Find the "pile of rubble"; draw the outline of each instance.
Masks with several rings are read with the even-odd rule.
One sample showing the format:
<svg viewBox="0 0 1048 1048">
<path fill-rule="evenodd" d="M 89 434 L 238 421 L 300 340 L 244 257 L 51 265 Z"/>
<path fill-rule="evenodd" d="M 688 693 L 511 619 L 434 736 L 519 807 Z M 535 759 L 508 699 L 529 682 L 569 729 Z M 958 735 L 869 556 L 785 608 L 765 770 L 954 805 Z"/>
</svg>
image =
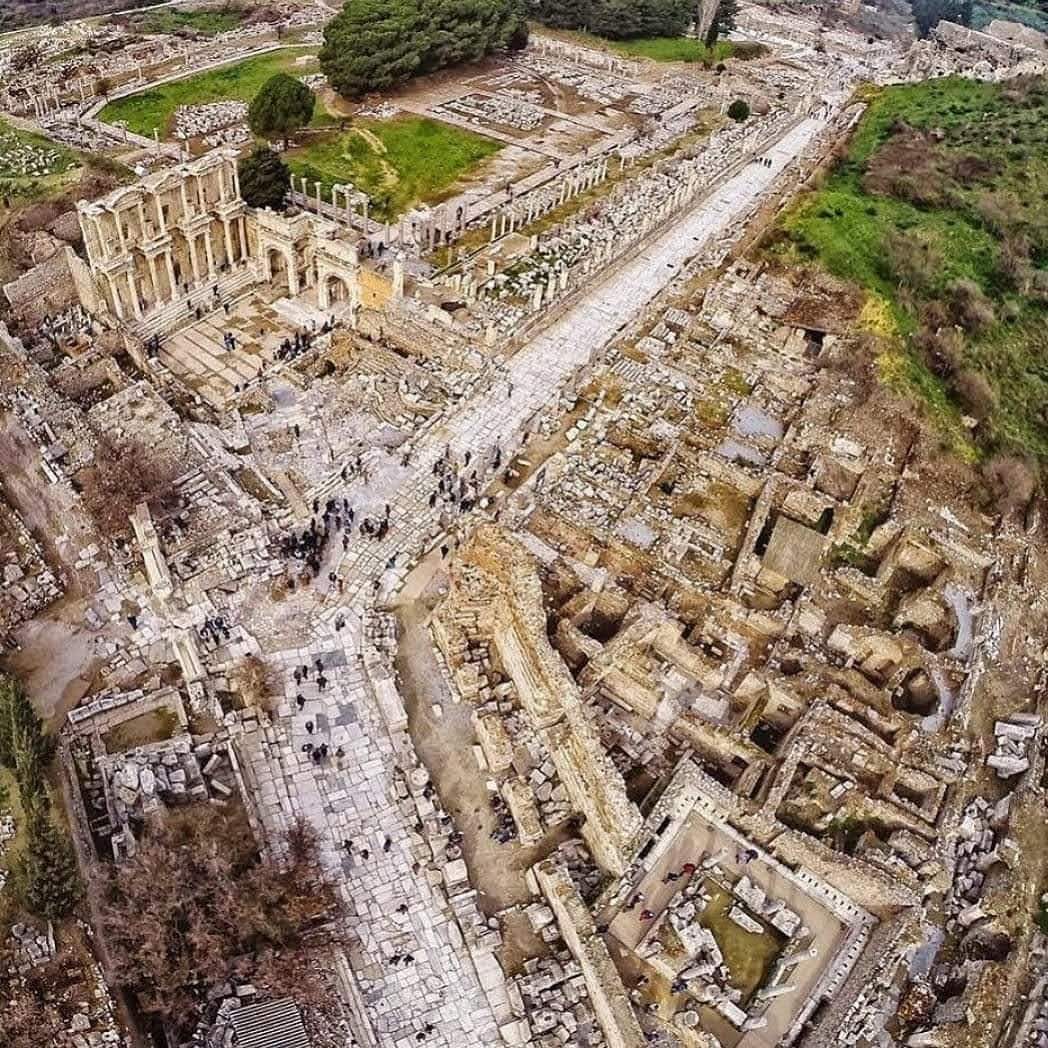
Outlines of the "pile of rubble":
<svg viewBox="0 0 1048 1048">
<path fill-rule="evenodd" d="M 20 518 L 4 504 L 0 502 L 0 636 L 6 633 L 54 601 L 61 595 L 62 587 L 44 559 L 42 549 Z"/>
<path fill-rule="evenodd" d="M 72 158 L 60 150 L 36 143 L 14 132 L 0 129 L 0 180 L 11 179 L 40 178 L 62 173 L 71 169 L 76 164 Z"/>
<path fill-rule="evenodd" d="M 532 1044 L 538 1048 L 550 1048 L 570 1044 L 579 1048 L 596 1048 L 607 1042 L 593 1012 L 580 966 L 558 936 L 553 936 L 557 925 L 546 919 L 553 916 L 547 907 L 529 908 L 528 915 L 534 927 L 549 941 L 554 943 L 552 952 L 549 956 L 529 958 L 525 963 L 523 973 L 515 979 L 530 1020 L 533 1036 Z"/>
<path fill-rule="evenodd" d="M 994 865 L 1002 860 L 999 852 L 1000 836 L 1007 827 L 1011 797 L 1005 797 L 995 806 L 981 797 L 976 797 L 966 808 L 957 832 L 955 848 L 955 865 L 952 889 L 952 908 L 955 912 L 968 904 L 976 903 L 981 897 L 987 874 Z"/>
<path fill-rule="evenodd" d="M 248 107 L 246 103 L 237 101 L 219 101 L 219 102 L 182 106 L 176 110 L 174 118 L 174 130 L 176 137 L 186 139 L 208 136 L 217 131 L 233 127 L 245 127 L 246 123 Z"/>
<path fill-rule="evenodd" d="M 542 125 L 545 114 L 540 104 L 541 96 L 538 92 L 506 91 L 491 95 L 472 94 L 458 98 L 441 106 L 438 110 L 464 117 L 471 122 L 479 125 L 496 124 L 530 132 Z"/>
<path fill-rule="evenodd" d="M 996 744 L 995 750 L 986 760 L 987 765 L 995 770 L 998 777 L 1002 779 L 1009 779 L 1026 771 L 1030 765 L 1029 756 L 1033 742 L 1041 726 L 1041 720 L 1036 714 L 1018 713 L 1006 719 L 995 722 L 994 729 Z"/>
<path fill-rule="evenodd" d="M 40 931 L 19 921 L 11 926 L 7 945 L 13 955 L 15 971 L 23 976 L 33 968 L 42 966 L 48 962 L 56 955 L 56 945 L 53 928 L 49 921 L 45 931 Z"/>
</svg>

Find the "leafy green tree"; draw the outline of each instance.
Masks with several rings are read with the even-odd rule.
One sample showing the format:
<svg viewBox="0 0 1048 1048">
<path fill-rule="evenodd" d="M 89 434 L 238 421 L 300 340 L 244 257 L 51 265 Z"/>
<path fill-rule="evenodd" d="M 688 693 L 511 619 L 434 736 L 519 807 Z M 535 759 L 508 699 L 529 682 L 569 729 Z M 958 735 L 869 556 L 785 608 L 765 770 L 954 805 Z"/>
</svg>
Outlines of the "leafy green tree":
<svg viewBox="0 0 1048 1048">
<path fill-rule="evenodd" d="M 343 9 L 324 29 L 324 44 L 319 53 L 320 64 L 332 86 L 342 95 L 354 97 L 401 82 L 414 75 L 421 65 L 425 48 L 424 23 L 420 6 L 415 0 L 347 0 Z"/>
<path fill-rule="evenodd" d="M 917 27 L 918 35 L 923 39 L 943 20 L 958 22 L 966 24 L 971 20 L 970 5 L 964 0 L 911 0 L 912 11 Z M 964 22 L 967 16 L 968 22 Z"/>
<path fill-rule="evenodd" d="M 417 74 L 429 73 L 459 63 L 476 61 L 491 52 L 509 47 L 521 48 L 526 42 L 526 20 L 521 0 L 347 0 L 342 11 L 325 27 L 325 43 L 319 55 L 321 66 L 333 87 L 345 96 L 355 97 L 399 83 Z"/>
<path fill-rule="evenodd" d="M 597 34 L 612 39 L 626 39 L 640 37 L 678 37 L 683 35 L 692 21 L 694 8 L 691 0 L 597 0 L 591 18 L 590 29 Z"/>
<path fill-rule="evenodd" d="M 27 812 L 27 843 L 18 861 L 15 874 L 15 884 L 27 908 L 36 915 L 46 920 L 57 921 L 70 914 L 81 897 L 82 889 L 73 847 L 67 835 L 57 827 L 48 810 L 30 808 Z"/>
<path fill-rule="evenodd" d="M 736 99 L 728 106 L 727 115 L 735 121 L 742 122 L 749 118 L 750 114 L 750 107 L 748 103 L 741 99 Z"/>
<path fill-rule="evenodd" d="M 726 35 L 735 28 L 738 11 L 738 0 L 720 0 L 712 21 L 706 35 L 706 44 L 711 47 L 717 40 Z"/>
<path fill-rule="evenodd" d="M 291 76 L 281 73 L 268 79 L 250 104 L 248 112 L 248 122 L 251 129 L 256 135 L 269 138 L 280 137 L 286 147 L 291 136 L 309 124 L 313 116 L 316 99 L 314 92 L 305 84 Z"/>
<path fill-rule="evenodd" d="M 505 0 L 423 0 L 421 5 L 425 27 L 423 36 L 425 42 L 420 71 L 429 72 L 466 62 L 478 61 L 490 52 L 505 47 L 524 21 L 522 14 L 516 3 Z"/>
<path fill-rule="evenodd" d="M 248 156 L 239 161 L 238 168 L 242 197 L 250 206 L 262 208 L 267 207 L 281 211 L 285 206 L 286 198 L 291 187 L 291 176 L 290 171 L 279 155 L 267 147 L 258 147 Z"/>
<path fill-rule="evenodd" d="M 589 28 L 593 20 L 595 0 L 539 0 L 531 9 L 532 16 L 542 24 L 555 28 L 575 29 L 580 28 Z"/>
</svg>

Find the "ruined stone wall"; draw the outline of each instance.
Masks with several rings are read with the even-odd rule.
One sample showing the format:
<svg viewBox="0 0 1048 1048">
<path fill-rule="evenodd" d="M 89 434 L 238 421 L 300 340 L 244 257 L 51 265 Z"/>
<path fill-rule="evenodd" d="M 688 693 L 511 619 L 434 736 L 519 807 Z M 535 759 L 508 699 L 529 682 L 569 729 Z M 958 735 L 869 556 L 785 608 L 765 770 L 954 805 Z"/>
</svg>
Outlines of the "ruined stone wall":
<svg viewBox="0 0 1048 1048">
<path fill-rule="evenodd" d="M 78 298 L 82 306 L 93 315 L 97 315 L 102 311 L 102 306 L 95 283 L 88 266 L 71 248 L 66 247 L 66 258 L 71 279 Z"/>
<path fill-rule="evenodd" d="M 541 589 L 535 565 L 527 551 L 496 526 L 480 528 L 471 544 L 462 554 L 465 565 L 479 569 L 498 583 L 499 594 L 491 609 L 491 640 L 507 674 L 512 678 L 527 716 L 543 737 L 574 809 L 586 817 L 583 833 L 597 861 L 608 871 L 619 875 L 625 867 L 625 849 L 641 825 L 640 813 L 628 799 L 623 778 L 605 753 L 595 728 L 591 725 L 575 681 L 548 641 Z"/>
<path fill-rule="evenodd" d="M 537 880 L 558 922 L 562 936 L 581 968 L 597 1018 L 611 1048 L 640 1048 L 646 1041 L 630 1002 L 620 975 L 601 936 L 597 934 L 591 913 L 579 894 L 567 871 L 551 859 L 533 867 Z"/>
<path fill-rule="evenodd" d="M 58 313 L 76 303 L 76 282 L 70 283 L 71 267 L 67 264 L 68 256 L 73 254 L 72 249 L 67 247 L 65 251 L 56 252 L 52 257 L 32 268 L 14 281 L 4 285 L 3 292 L 15 313 L 30 318 L 42 318 L 49 313 Z"/>
</svg>

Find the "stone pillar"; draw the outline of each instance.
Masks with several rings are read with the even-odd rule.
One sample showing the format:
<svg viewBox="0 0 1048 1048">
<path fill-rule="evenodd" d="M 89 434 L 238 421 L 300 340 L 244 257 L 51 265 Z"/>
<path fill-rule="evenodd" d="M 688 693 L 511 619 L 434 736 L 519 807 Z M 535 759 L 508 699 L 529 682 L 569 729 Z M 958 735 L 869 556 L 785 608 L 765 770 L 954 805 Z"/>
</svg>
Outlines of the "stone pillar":
<svg viewBox="0 0 1048 1048">
<path fill-rule="evenodd" d="M 170 302 L 176 301 L 179 296 L 177 283 L 175 275 L 171 248 L 165 249 L 165 258 L 166 268 L 169 282 Z"/>
<path fill-rule="evenodd" d="M 233 160 L 230 162 L 232 171 L 236 198 L 241 199 L 241 188 L 240 186 L 238 164 Z"/>
<path fill-rule="evenodd" d="M 140 197 L 137 202 L 137 206 L 140 224 L 140 234 L 143 239 L 148 239 L 147 235 L 145 209 L 143 200 Z"/>
<path fill-rule="evenodd" d="M 183 180 L 180 185 L 180 190 L 183 208 L 183 217 L 188 219 L 191 213 L 190 208 L 187 188 L 185 180 Z"/>
<path fill-rule="evenodd" d="M 188 238 L 188 243 L 191 263 L 194 279 L 194 285 L 199 284 L 201 279 L 199 261 L 196 242 L 196 235 L 193 235 Z"/>
<path fill-rule="evenodd" d="M 127 253 L 127 248 L 126 239 L 124 234 L 122 221 L 118 210 L 111 213 L 115 221 L 117 231 L 121 250 L 121 253 Z"/>
<path fill-rule="evenodd" d="M 159 194 L 154 194 L 154 201 L 157 215 L 159 227 L 161 234 L 166 234 L 167 230 L 166 224 L 163 212 L 162 202 Z"/>
<path fill-rule="evenodd" d="M 493 214 L 492 218 L 491 232 L 490 239 L 493 243 L 497 238 L 497 228 L 498 218 L 497 214 Z"/>
<path fill-rule="evenodd" d="M 153 298 L 153 307 L 155 308 L 159 305 L 161 301 L 155 257 L 151 254 L 147 256 L 147 261 L 149 269 Z"/>
<path fill-rule="evenodd" d="M 195 175 L 197 203 L 199 207 L 200 213 L 205 213 L 207 209 L 207 203 L 202 176 Z"/>
<path fill-rule="evenodd" d="M 134 314 L 137 319 L 141 319 L 142 315 L 141 303 L 140 303 L 135 272 L 133 268 L 126 270 L 127 276 L 127 281 L 130 292 L 130 300 Z"/>
<path fill-rule="evenodd" d="M 319 180 L 314 182 L 316 193 L 316 204 L 318 216 L 322 214 L 322 184 Z"/>
<path fill-rule="evenodd" d="M 297 296 L 300 290 L 299 276 L 293 250 L 284 256 L 285 258 L 288 271 L 289 292 L 292 297 Z"/>
<path fill-rule="evenodd" d="M 209 280 L 213 283 L 216 279 L 216 270 L 210 227 L 204 234 L 204 238 L 205 254 L 207 262 Z"/>
<path fill-rule="evenodd" d="M 111 276 L 106 274 L 106 279 L 110 293 L 111 300 L 118 319 L 123 320 L 125 315 L 119 294 L 116 286 Z"/>
<path fill-rule="evenodd" d="M 227 219 L 223 219 L 224 238 L 226 253 L 225 258 L 227 265 L 232 266 L 234 263 L 234 250 L 232 237 L 231 222 Z"/>
<path fill-rule="evenodd" d="M 394 301 L 400 301 L 404 296 L 404 273 L 403 256 L 399 251 L 394 259 L 393 272 L 393 280 L 392 293 Z"/>
</svg>

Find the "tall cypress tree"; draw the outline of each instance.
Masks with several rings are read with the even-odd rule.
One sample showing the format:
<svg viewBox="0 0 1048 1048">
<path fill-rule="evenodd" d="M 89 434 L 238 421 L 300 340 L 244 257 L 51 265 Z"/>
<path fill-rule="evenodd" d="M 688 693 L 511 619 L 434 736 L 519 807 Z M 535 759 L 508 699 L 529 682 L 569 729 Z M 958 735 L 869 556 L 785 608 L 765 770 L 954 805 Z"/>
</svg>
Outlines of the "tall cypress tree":
<svg viewBox="0 0 1048 1048">
<path fill-rule="evenodd" d="M 43 793 L 43 769 L 51 757 L 51 744 L 44 732 L 42 724 L 28 697 L 18 682 L 10 676 L 0 674 L 0 764 L 14 772 L 23 796 Z"/>
<path fill-rule="evenodd" d="M 57 921 L 70 914 L 82 895 L 80 878 L 72 845 L 65 833 L 57 827 L 47 810 L 30 809 L 27 815 L 27 843 L 16 870 L 16 881 L 28 909 L 43 919 Z"/>
</svg>

